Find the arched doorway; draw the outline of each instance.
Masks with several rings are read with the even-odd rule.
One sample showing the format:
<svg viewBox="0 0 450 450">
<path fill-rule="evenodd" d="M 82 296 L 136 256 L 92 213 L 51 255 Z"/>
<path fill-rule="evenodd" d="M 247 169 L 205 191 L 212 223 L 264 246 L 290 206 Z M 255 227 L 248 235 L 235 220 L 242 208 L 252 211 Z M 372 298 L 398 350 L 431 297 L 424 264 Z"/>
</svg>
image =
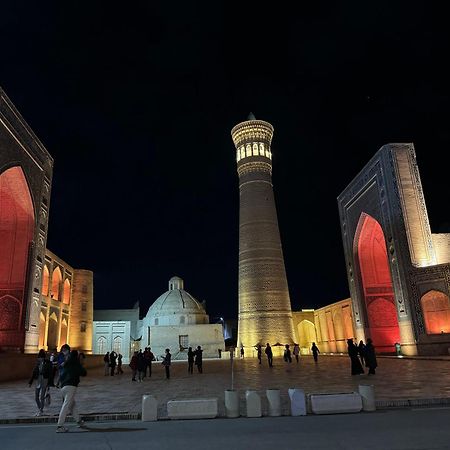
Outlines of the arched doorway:
<svg viewBox="0 0 450 450">
<path fill-rule="evenodd" d="M 301 354 L 309 354 L 311 346 L 312 346 L 312 342 L 317 342 L 316 331 L 314 324 L 310 321 L 305 319 L 300 322 L 297 326 L 299 339 L 299 345 L 301 350 Z"/>
<path fill-rule="evenodd" d="M 431 290 L 421 297 L 421 305 L 424 318 L 426 333 L 429 334 L 435 334 L 450 333 L 450 299 L 445 293 L 435 290 Z"/>
<path fill-rule="evenodd" d="M 364 303 L 366 310 L 366 338 L 371 338 L 378 351 L 383 352 L 393 352 L 395 343 L 400 341 L 400 335 L 392 281 L 389 267 L 388 258 L 384 234 L 380 224 L 372 217 L 363 213 L 360 219 L 360 233 L 354 237 L 356 241 L 357 260 L 359 265 Z"/>
<path fill-rule="evenodd" d="M 9 169 L 0 174 L 0 238 L 1 242 L 0 261 L 0 347 L 9 347 L 22 348 L 24 344 L 24 331 L 22 323 L 22 319 L 25 306 L 25 291 L 30 244 L 33 238 L 35 223 L 33 205 L 29 189 L 22 169 L 17 166 Z"/>
<path fill-rule="evenodd" d="M 49 350 L 53 350 L 53 349 L 58 347 L 58 321 L 57 316 L 55 312 L 52 312 L 49 317 L 48 329 L 47 342 L 47 347 Z"/>
</svg>

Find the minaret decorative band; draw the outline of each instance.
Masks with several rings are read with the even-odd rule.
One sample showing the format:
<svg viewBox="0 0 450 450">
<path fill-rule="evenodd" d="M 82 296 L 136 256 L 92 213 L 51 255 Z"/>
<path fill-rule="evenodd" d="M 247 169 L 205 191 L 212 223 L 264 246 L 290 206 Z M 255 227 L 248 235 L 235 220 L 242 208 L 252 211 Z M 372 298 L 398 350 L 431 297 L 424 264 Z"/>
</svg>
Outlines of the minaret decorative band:
<svg viewBox="0 0 450 450">
<path fill-rule="evenodd" d="M 247 121 L 238 124 L 230 131 L 236 148 L 237 169 L 239 177 L 240 205 L 239 228 L 239 299 L 238 346 L 252 347 L 258 344 L 293 343 L 295 338 L 289 294 L 272 184 L 272 160 L 271 145 L 274 129 L 270 123 L 255 119 L 252 114 Z"/>
</svg>

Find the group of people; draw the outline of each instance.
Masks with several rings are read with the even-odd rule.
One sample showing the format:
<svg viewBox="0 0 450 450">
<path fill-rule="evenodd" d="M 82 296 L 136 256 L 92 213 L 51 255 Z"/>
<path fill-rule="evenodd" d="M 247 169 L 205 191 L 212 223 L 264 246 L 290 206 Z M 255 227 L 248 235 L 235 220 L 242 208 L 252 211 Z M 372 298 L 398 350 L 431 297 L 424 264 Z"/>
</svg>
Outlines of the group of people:
<svg viewBox="0 0 450 450">
<path fill-rule="evenodd" d="M 132 381 L 142 382 L 147 376 L 151 377 L 152 373 L 152 362 L 157 360 L 150 347 L 143 350 L 135 351 L 130 361 L 129 366 L 132 371 Z M 193 374 L 193 365 L 197 366 L 198 373 L 203 373 L 203 357 L 202 355 L 203 351 L 200 345 L 194 350 L 190 346 L 187 353 L 188 369 L 188 373 Z M 172 355 L 169 348 L 167 348 L 164 355 L 161 355 L 161 364 L 164 366 L 165 370 L 166 379 L 170 379 L 170 371 Z"/>
<path fill-rule="evenodd" d="M 299 363 L 300 347 L 296 342 L 291 352 L 289 344 L 285 344 L 285 348 L 283 356 L 285 362 L 292 363 L 292 355 L 294 355 L 296 362 Z M 273 367 L 273 353 L 271 345 L 267 343 L 264 351 L 267 357 L 269 367 Z M 318 359 L 319 350 L 314 341 L 311 349 L 313 356 L 315 362 L 317 363 Z M 255 347 L 257 351 L 257 357 L 260 365 L 262 362 L 262 348 L 261 344 L 257 344 Z M 241 357 L 243 357 L 243 346 L 241 346 Z"/>
<path fill-rule="evenodd" d="M 377 367 L 377 360 L 374 346 L 372 342 L 372 339 L 368 338 L 366 344 L 361 340 L 358 345 L 354 344 L 353 339 L 347 339 L 348 349 L 348 354 L 350 358 L 351 362 L 351 374 L 353 375 L 364 374 L 365 372 L 363 366 L 365 366 L 369 369 L 368 372 L 369 375 L 375 375 L 375 370 Z"/>
<path fill-rule="evenodd" d="M 49 356 L 42 348 L 39 352 L 37 360 L 32 372 L 29 382 L 30 388 L 35 382 L 35 399 L 38 409 L 37 416 L 44 414 L 44 407 L 50 404 L 50 387 L 59 387 L 63 398 L 63 403 L 59 414 L 57 432 L 67 432 L 68 430 L 64 425 L 67 416 L 70 412 L 75 419 L 79 427 L 84 427 L 84 423 L 78 413 L 75 398 L 77 387 L 80 381 L 80 376 L 86 376 L 86 371 L 83 366 L 84 355 L 76 350 L 71 350 L 69 345 L 64 344 L 59 353 L 54 349 Z"/>
<path fill-rule="evenodd" d="M 129 366 L 132 371 L 132 381 L 142 382 L 147 376 L 151 377 L 152 373 L 152 362 L 156 360 L 155 356 L 151 350 L 151 347 L 147 347 L 143 350 L 135 351 L 130 361 Z M 166 355 L 168 350 L 166 349 Z M 138 379 L 135 379 L 137 375 Z"/>
<path fill-rule="evenodd" d="M 104 375 L 106 376 L 111 375 L 109 376 L 114 376 L 114 374 L 123 374 L 122 363 L 122 358 L 123 358 L 122 354 L 118 354 L 114 351 L 108 352 L 104 355 Z"/>
</svg>

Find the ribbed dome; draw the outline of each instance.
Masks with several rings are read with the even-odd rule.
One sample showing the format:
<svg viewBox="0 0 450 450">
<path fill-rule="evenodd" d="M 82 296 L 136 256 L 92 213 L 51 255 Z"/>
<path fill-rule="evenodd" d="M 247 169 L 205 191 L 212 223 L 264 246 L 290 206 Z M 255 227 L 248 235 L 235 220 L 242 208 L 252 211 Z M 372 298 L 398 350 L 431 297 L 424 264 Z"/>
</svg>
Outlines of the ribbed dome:
<svg viewBox="0 0 450 450">
<path fill-rule="evenodd" d="M 172 277 L 169 281 L 169 290 L 160 296 L 150 307 L 147 314 L 147 317 L 157 317 L 181 314 L 187 314 L 206 315 L 206 312 L 202 304 L 186 291 L 183 289 L 184 285 L 183 280 L 178 277 Z"/>
</svg>

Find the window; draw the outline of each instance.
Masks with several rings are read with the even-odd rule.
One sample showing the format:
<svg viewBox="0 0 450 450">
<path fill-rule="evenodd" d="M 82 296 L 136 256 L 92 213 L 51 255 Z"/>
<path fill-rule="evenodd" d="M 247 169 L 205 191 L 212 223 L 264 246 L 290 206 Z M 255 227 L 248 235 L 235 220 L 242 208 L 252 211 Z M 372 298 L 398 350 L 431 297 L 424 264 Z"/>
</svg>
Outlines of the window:
<svg viewBox="0 0 450 450">
<path fill-rule="evenodd" d="M 84 321 L 83 320 L 80 324 L 80 332 L 86 332 L 86 322 Z"/>
<path fill-rule="evenodd" d="M 87 310 L 87 302 L 82 302 L 81 306 L 81 310 L 84 312 L 88 311 Z"/>
<path fill-rule="evenodd" d="M 181 316 L 180 319 L 180 324 L 185 324 L 185 316 Z"/>
<path fill-rule="evenodd" d="M 251 144 L 247 144 L 246 147 L 246 156 L 248 157 L 252 155 L 252 149 Z"/>
<path fill-rule="evenodd" d="M 113 349 L 117 354 L 121 353 L 122 347 L 122 337 L 120 336 L 115 336 L 113 342 Z"/>
<path fill-rule="evenodd" d="M 87 286 L 88 285 L 82 285 L 82 292 L 83 294 L 87 294 L 88 291 Z"/>
<path fill-rule="evenodd" d="M 159 325 L 159 319 L 157 318 L 155 318 L 154 323 L 155 326 Z"/>
<path fill-rule="evenodd" d="M 260 143 L 259 146 L 259 152 L 261 156 L 264 156 L 265 152 L 264 148 L 264 144 L 262 143 Z"/>
<path fill-rule="evenodd" d="M 188 335 L 179 335 L 179 342 L 180 348 L 188 348 L 189 346 L 189 344 Z"/>
<path fill-rule="evenodd" d="M 107 341 L 105 337 L 103 336 L 102 336 L 98 338 L 97 343 L 97 354 L 104 354 L 106 351 L 106 345 Z"/>
<path fill-rule="evenodd" d="M 253 156 L 258 156 L 258 145 L 257 143 L 253 143 Z"/>
</svg>

